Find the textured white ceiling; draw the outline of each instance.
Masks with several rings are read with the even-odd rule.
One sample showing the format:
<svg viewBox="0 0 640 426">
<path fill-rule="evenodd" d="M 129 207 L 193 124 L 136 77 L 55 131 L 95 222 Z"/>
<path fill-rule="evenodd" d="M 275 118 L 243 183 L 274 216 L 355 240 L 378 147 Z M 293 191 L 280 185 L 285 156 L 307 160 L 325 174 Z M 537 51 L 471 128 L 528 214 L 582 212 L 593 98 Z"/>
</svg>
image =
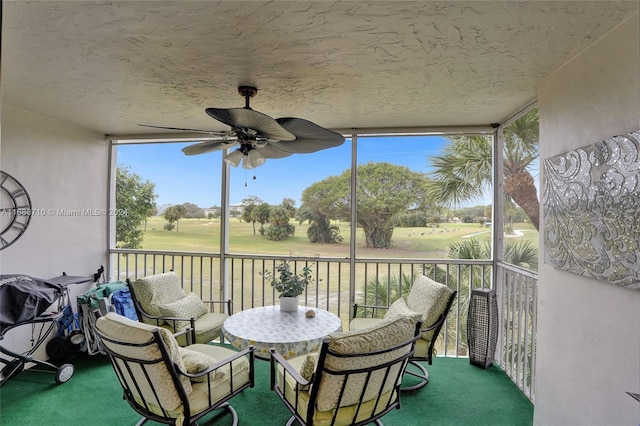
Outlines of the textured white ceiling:
<svg viewBox="0 0 640 426">
<path fill-rule="evenodd" d="M 205 115 L 205 107 L 242 107 L 245 101 L 237 94 L 238 85 L 256 85 L 259 91 L 250 106 L 273 117 L 299 116 L 331 129 L 466 125 L 483 125 L 501 121 L 535 98 L 538 83 L 580 51 L 637 10 L 639 1 L 370 1 L 171 1 L 3 1 L 2 86 L 3 102 L 108 134 L 150 133 L 138 124 L 218 130 L 229 129 Z"/>
</svg>

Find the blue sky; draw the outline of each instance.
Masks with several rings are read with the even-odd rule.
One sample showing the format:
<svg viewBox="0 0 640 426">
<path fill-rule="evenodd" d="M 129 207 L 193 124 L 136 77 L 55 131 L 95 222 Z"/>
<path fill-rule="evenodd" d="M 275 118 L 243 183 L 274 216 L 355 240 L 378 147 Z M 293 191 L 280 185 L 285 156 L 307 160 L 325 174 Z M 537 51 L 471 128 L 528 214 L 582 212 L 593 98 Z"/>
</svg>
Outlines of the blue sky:
<svg viewBox="0 0 640 426">
<path fill-rule="evenodd" d="M 180 150 L 191 143 L 172 144 L 151 144 L 119 145 L 117 156 L 118 166 L 128 166 L 135 174 L 156 183 L 157 205 L 191 202 L 203 208 L 220 205 L 221 151 L 187 157 Z M 246 170 L 241 167 L 231 168 L 230 201 L 233 205 L 250 196 L 256 196 L 271 204 L 279 204 L 284 197 L 293 198 L 299 207 L 302 191 L 312 184 L 329 176 L 340 174 L 350 167 L 351 141 L 347 140 L 343 145 L 311 154 L 297 154 L 281 159 L 269 159 L 264 165 L 252 170 Z M 407 138 L 389 137 L 358 138 L 358 162 L 387 162 L 408 167 L 417 172 L 428 173 L 428 158 L 437 155 L 448 142 L 445 137 L 424 137 Z"/>
</svg>

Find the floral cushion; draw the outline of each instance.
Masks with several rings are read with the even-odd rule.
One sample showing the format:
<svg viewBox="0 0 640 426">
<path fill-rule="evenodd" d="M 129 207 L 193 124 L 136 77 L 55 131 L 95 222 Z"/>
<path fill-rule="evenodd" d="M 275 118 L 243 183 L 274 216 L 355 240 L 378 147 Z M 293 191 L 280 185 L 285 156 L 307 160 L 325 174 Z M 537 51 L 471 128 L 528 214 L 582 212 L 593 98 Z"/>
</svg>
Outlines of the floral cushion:
<svg viewBox="0 0 640 426">
<path fill-rule="evenodd" d="M 315 372 L 317 359 L 318 357 L 318 352 L 313 354 L 308 354 L 305 358 L 299 371 L 301 377 L 307 380 L 311 380 L 312 376 Z M 299 386 L 299 389 L 303 390 L 307 390 L 311 387 L 308 385 Z"/>
<path fill-rule="evenodd" d="M 391 352 L 375 355 L 368 355 L 372 352 L 396 346 L 413 338 L 417 320 L 407 316 L 394 316 L 383 319 L 373 326 L 359 330 L 340 333 L 334 333 L 327 336 L 330 340 L 329 347 L 332 351 L 342 354 L 362 354 L 362 356 L 338 357 L 327 354 L 325 361 L 325 368 L 336 371 L 373 367 L 394 359 L 410 351 L 412 345 L 408 344 Z M 396 383 L 386 379 L 386 369 L 373 372 L 370 377 L 365 373 L 351 375 L 340 401 L 340 407 L 353 405 L 358 403 L 362 394 L 363 387 L 367 384 L 363 399 L 364 402 L 377 398 L 381 382 L 385 384 L 383 393 L 392 391 Z M 320 384 L 318 398 L 316 404 L 318 410 L 325 411 L 335 409 L 338 403 L 345 376 L 337 376 L 326 374 Z M 402 365 L 397 363 L 389 373 L 390 377 L 395 377 Z"/>
<path fill-rule="evenodd" d="M 162 316 L 168 317 L 187 318 L 198 318 L 208 312 L 208 308 L 200 298 L 195 293 L 190 293 L 183 298 L 173 302 L 159 305 L 159 310 Z M 179 331 L 182 330 L 190 325 L 190 321 L 177 321 L 175 325 L 175 331 Z"/>
<path fill-rule="evenodd" d="M 162 316 L 159 306 L 182 299 L 186 296 L 182 288 L 180 278 L 173 272 L 152 275 L 141 278 L 131 283 L 136 297 L 142 308 L 147 313 L 154 316 Z M 142 317 L 143 321 L 155 324 L 155 322 Z"/>
<path fill-rule="evenodd" d="M 310 380 L 312 376 L 315 371 L 317 356 L 317 354 L 307 354 L 300 370 L 301 376 L 306 380 Z"/>
<path fill-rule="evenodd" d="M 406 299 L 406 305 L 409 310 L 423 313 L 423 326 L 429 326 L 435 323 L 441 314 L 443 314 L 453 291 L 446 286 L 431 279 L 423 275 L 418 275 L 416 278 Z M 422 338 L 427 340 L 431 340 L 434 330 L 423 333 Z"/>
<path fill-rule="evenodd" d="M 167 329 L 131 320 L 114 312 L 111 312 L 97 320 L 96 326 L 99 331 L 111 338 L 128 343 L 145 343 L 151 340 L 153 331 L 158 330 L 168 350 L 170 356 L 179 370 L 187 371 L 180 355 L 179 347 L 173 335 Z M 174 386 L 158 386 L 152 389 L 147 386 L 145 375 L 150 375 L 155 383 L 172 383 L 172 379 L 169 371 L 164 363 L 150 364 L 145 373 L 141 370 L 131 370 L 134 377 L 141 377 L 136 381 L 142 386 L 140 390 L 147 400 L 154 400 L 156 393 L 164 405 L 170 409 L 177 407 L 182 403 Z M 133 346 L 101 341 L 105 346 L 117 353 L 126 356 L 149 360 L 157 359 L 162 353 L 157 345 L 146 346 L 142 348 Z M 188 395 L 192 390 L 191 382 L 186 377 L 181 376 L 181 382 Z"/>
<path fill-rule="evenodd" d="M 179 352 L 187 373 L 196 374 L 205 370 L 214 365 L 217 361 L 212 357 L 204 353 L 186 348 L 179 347 Z M 211 379 L 224 376 L 224 372 L 220 370 L 210 373 L 212 375 Z M 207 382 L 207 377 L 205 376 L 195 378 L 191 378 L 191 382 Z"/>
</svg>

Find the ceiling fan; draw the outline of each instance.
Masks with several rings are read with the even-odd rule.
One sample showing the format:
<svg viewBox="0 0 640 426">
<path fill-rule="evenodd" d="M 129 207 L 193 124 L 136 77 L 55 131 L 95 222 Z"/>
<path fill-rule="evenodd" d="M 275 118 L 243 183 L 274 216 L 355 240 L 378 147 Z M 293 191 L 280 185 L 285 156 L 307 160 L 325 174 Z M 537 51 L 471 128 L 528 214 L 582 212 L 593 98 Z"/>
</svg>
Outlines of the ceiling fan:
<svg viewBox="0 0 640 426">
<path fill-rule="evenodd" d="M 216 138 L 190 145 L 181 150 L 187 155 L 195 155 L 238 146 L 238 148 L 225 156 L 224 161 L 233 166 L 237 166 L 242 162 L 243 168 L 252 169 L 264 164 L 266 159 L 281 158 L 297 153 L 310 153 L 341 145 L 345 140 L 342 135 L 319 126 L 305 119 L 289 117 L 274 119 L 267 115 L 253 110 L 250 106 L 250 98 L 256 95 L 257 88 L 249 86 L 239 86 L 238 91 L 245 99 L 245 107 L 228 109 L 206 108 L 205 112 L 211 117 L 231 127 L 231 131 L 214 131 L 168 127 L 141 125 L 147 127 L 190 131 L 208 134 Z"/>
</svg>

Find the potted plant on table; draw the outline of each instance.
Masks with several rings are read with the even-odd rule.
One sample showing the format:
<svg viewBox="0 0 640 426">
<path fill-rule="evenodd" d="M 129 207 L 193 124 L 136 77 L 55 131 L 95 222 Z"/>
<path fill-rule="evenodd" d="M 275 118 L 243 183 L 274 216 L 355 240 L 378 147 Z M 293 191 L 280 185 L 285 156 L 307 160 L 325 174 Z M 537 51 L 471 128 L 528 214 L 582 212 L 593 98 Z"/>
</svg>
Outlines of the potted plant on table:
<svg viewBox="0 0 640 426">
<path fill-rule="evenodd" d="M 298 296 L 303 293 L 307 285 L 313 281 L 312 272 L 311 268 L 308 266 L 303 267 L 300 273 L 297 274 L 291 270 L 291 266 L 288 261 L 285 261 L 275 268 L 275 272 L 267 271 L 265 275 L 270 282 L 272 287 L 280 293 L 280 310 L 287 312 L 295 312 L 298 308 Z"/>
</svg>

